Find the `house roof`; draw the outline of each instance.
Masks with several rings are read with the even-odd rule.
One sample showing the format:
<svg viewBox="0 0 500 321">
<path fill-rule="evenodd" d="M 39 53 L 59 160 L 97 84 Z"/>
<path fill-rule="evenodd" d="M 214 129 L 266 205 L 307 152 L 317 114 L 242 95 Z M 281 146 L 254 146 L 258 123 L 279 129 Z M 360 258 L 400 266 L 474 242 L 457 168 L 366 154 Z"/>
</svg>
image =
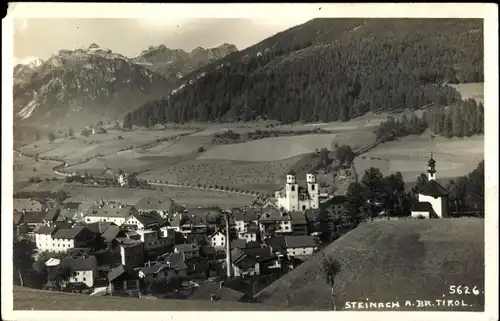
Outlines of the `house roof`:
<svg viewBox="0 0 500 321">
<path fill-rule="evenodd" d="M 232 212 L 235 221 L 243 221 L 245 222 L 254 221 L 258 220 L 262 213 L 261 210 L 259 210 L 252 208 L 246 207 L 248 208 L 242 208 L 234 209 Z"/>
<path fill-rule="evenodd" d="M 119 235 L 120 231 L 120 227 L 119 227 L 115 225 L 110 225 L 101 235 L 102 238 L 107 241 L 110 241 L 114 239 Z"/>
<path fill-rule="evenodd" d="M 300 211 L 292 211 L 294 212 L 289 212 L 288 214 L 292 223 L 297 223 L 295 224 L 302 223 L 306 223 L 306 218 L 304 212 Z"/>
<path fill-rule="evenodd" d="M 236 239 L 231 241 L 231 248 L 236 249 L 234 248 L 239 248 L 241 249 L 246 248 L 247 245 L 245 240 L 241 239 Z"/>
<path fill-rule="evenodd" d="M 241 269 L 247 269 L 254 266 L 257 262 L 257 260 L 253 257 L 247 254 L 244 250 L 237 248 L 236 248 L 231 251 L 231 259 L 233 264 L 237 266 Z"/>
<path fill-rule="evenodd" d="M 286 221 L 290 219 L 290 217 L 285 213 L 280 211 L 273 208 L 268 208 L 260 217 L 258 221 L 263 222 L 285 221 Z"/>
<path fill-rule="evenodd" d="M 201 248 L 201 252 L 206 255 L 215 255 L 216 253 L 216 251 L 214 247 L 210 246 L 204 246 Z"/>
<path fill-rule="evenodd" d="M 149 196 L 141 199 L 136 203 L 135 207 L 139 210 L 143 211 L 143 210 L 147 211 L 154 210 L 166 210 L 171 213 L 174 212 L 182 212 L 185 208 L 177 203 L 172 199 L 168 197 L 153 197 Z"/>
<path fill-rule="evenodd" d="M 120 265 L 116 267 L 111 269 L 108 274 L 108 279 L 110 282 L 113 281 L 122 275 L 125 274 L 125 269 L 123 265 Z"/>
<path fill-rule="evenodd" d="M 245 253 L 255 259 L 257 262 L 270 259 L 271 258 L 275 256 L 272 253 L 270 248 L 266 247 L 262 247 L 258 246 L 260 247 L 252 247 L 244 249 L 243 250 Z"/>
<path fill-rule="evenodd" d="M 273 251 L 278 251 L 286 249 L 286 245 L 285 238 L 282 236 L 276 236 L 278 237 L 273 237 L 265 239 L 265 242 L 268 247 L 272 248 Z"/>
<path fill-rule="evenodd" d="M 73 219 L 78 213 L 78 211 L 74 209 L 61 209 L 59 214 L 59 218 Z"/>
<path fill-rule="evenodd" d="M 311 247 L 315 247 L 316 245 L 315 241 L 313 237 L 314 236 L 306 235 L 301 235 L 297 236 L 285 236 L 285 243 L 287 248 L 292 248 Z"/>
<path fill-rule="evenodd" d="M 59 259 L 55 258 L 51 258 L 49 259 L 45 262 L 45 266 L 56 266 L 60 264 L 62 262 Z"/>
<path fill-rule="evenodd" d="M 163 262 L 167 264 L 170 264 L 169 267 L 175 269 L 187 269 L 187 266 L 184 261 L 183 258 L 182 254 L 178 253 L 171 253 L 164 257 L 163 258 Z"/>
<path fill-rule="evenodd" d="M 87 223 L 85 226 L 91 231 L 96 234 L 102 234 L 112 223 L 114 226 L 114 223 L 108 222 L 96 222 L 92 223 Z"/>
<path fill-rule="evenodd" d="M 23 218 L 23 214 L 22 212 L 14 211 L 13 214 L 13 221 L 14 225 L 18 225 L 18 224 L 22 223 L 24 216 Z"/>
<path fill-rule="evenodd" d="M 307 220 L 311 220 L 315 219 L 319 216 L 320 212 L 320 210 L 318 209 L 308 209 L 305 211 L 305 215 Z"/>
<path fill-rule="evenodd" d="M 174 250 L 176 250 L 180 252 L 191 251 L 195 251 L 199 250 L 199 248 L 198 244 L 194 243 L 190 243 L 186 244 L 179 244 L 175 245 Z"/>
<path fill-rule="evenodd" d="M 60 208 L 51 208 L 46 214 L 44 218 L 47 221 L 55 221 L 58 217 L 61 211 Z"/>
<path fill-rule="evenodd" d="M 415 203 L 411 210 L 413 211 L 422 212 L 433 212 L 433 208 L 431 203 L 429 202 L 418 202 L 416 203 Z"/>
<path fill-rule="evenodd" d="M 250 241 L 246 243 L 245 249 L 257 248 L 261 248 L 261 243 L 260 243 L 256 241 Z"/>
<path fill-rule="evenodd" d="M 113 204 L 105 204 L 104 206 L 100 207 L 96 205 L 92 206 L 87 212 L 86 216 L 105 217 L 126 218 L 133 214 L 136 210 L 135 206 L 129 205 L 122 206 Z"/>
<path fill-rule="evenodd" d="M 207 224 L 206 220 L 206 216 L 201 214 L 192 213 L 189 215 L 186 213 L 180 213 L 175 215 L 170 223 L 171 226 L 193 225 L 196 226 L 203 226 Z"/>
<path fill-rule="evenodd" d="M 37 234 L 52 235 L 55 231 L 58 228 L 54 227 L 50 227 L 43 225 L 35 228 L 34 233 Z"/>
<path fill-rule="evenodd" d="M 420 192 L 420 194 L 430 196 L 436 197 L 448 195 L 449 193 L 447 189 L 445 188 L 435 180 L 430 180 L 430 181 L 426 183 L 423 187 Z"/>
<path fill-rule="evenodd" d="M 201 300 L 210 300 L 215 297 L 216 300 L 219 300 L 237 302 L 239 301 L 246 295 L 243 293 L 235 290 L 224 286 L 221 287 L 220 284 L 212 282 L 206 282 L 199 285 L 196 290 L 191 296 L 190 299 Z"/>
<path fill-rule="evenodd" d="M 209 235 L 209 238 L 211 238 L 218 234 L 221 234 L 225 236 L 225 230 L 221 229 L 217 229 L 215 232 Z"/>
<path fill-rule="evenodd" d="M 75 226 L 75 227 L 67 229 L 68 228 L 62 228 L 57 230 L 52 236 L 53 238 L 66 239 L 73 239 L 75 238 L 81 233 L 85 230 L 89 230 L 84 226 Z"/>
<path fill-rule="evenodd" d="M 145 212 L 147 213 L 139 214 L 132 215 L 130 216 L 136 218 L 139 222 L 145 226 L 153 225 L 154 224 L 163 225 L 165 224 L 165 220 L 156 212 Z"/>
<path fill-rule="evenodd" d="M 143 242 L 139 240 L 130 239 L 126 238 L 116 238 L 120 245 L 124 247 L 133 247 L 142 244 Z"/>
<path fill-rule="evenodd" d="M 88 271 L 97 268 L 97 261 L 96 257 L 92 255 L 93 256 L 84 257 L 68 258 L 63 261 L 65 266 L 68 266 L 71 270 L 76 271 Z"/>
<path fill-rule="evenodd" d="M 30 223 L 34 224 L 38 223 L 42 223 L 45 217 L 46 213 L 41 211 L 36 211 L 38 212 L 28 212 L 24 214 L 24 222 L 26 223 Z"/>
</svg>

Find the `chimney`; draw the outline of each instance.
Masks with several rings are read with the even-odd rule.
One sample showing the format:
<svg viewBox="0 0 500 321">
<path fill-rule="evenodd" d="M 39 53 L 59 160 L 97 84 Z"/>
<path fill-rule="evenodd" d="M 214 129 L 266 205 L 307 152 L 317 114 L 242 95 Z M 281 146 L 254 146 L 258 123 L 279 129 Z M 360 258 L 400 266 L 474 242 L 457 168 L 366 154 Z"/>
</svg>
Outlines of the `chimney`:
<svg viewBox="0 0 500 321">
<path fill-rule="evenodd" d="M 229 219 L 229 214 L 225 213 L 226 233 L 226 263 L 227 277 L 230 278 L 232 277 L 232 266 L 231 253 L 230 238 Z"/>
</svg>

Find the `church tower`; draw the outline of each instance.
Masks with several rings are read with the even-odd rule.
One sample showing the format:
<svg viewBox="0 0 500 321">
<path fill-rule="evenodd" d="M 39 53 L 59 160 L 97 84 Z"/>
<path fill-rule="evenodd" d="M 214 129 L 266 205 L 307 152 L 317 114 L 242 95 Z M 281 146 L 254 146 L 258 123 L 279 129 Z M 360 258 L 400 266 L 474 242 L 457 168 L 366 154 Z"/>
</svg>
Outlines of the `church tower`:
<svg viewBox="0 0 500 321">
<path fill-rule="evenodd" d="M 318 185 L 316 181 L 316 175 L 312 173 L 308 173 L 306 177 L 307 187 L 308 193 L 310 197 L 310 208 L 315 209 L 319 208 L 319 194 Z"/>
<path fill-rule="evenodd" d="M 286 211 L 296 211 L 298 208 L 299 199 L 298 194 L 299 196 L 299 191 L 298 185 L 296 181 L 296 175 L 294 171 L 290 171 L 287 175 L 287 181 L 285 189 L 285 205 L 284 207 Z"/>
<path fill-rule="evenodd" d="M 436 174 L 435 163 L 436 163 L 432 156 L 432 152 L 431 155 L 431 156 L 428 162 L 428 167 L 427 171 L 428 175 L 428 179 L 429 181 L 437 179 L 436 178 Z"/>
</svg>

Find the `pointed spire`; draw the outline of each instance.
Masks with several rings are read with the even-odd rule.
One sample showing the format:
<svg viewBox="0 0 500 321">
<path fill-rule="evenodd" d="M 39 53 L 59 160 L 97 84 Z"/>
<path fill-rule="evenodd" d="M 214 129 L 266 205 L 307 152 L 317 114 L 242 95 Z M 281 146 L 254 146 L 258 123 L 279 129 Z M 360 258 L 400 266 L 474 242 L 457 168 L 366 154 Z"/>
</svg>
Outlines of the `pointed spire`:
<svg viewBox="0 0 500 321">
<path fill-rule="evenodd" d="M 433 153 L 431 152 L 430 158 L 428 162 L 428 168 L 427 173 L 428 171 L 428 176 L 429 180 L 433 180 L 435 179 L 435 175 L 436 171 L 435 166 L 436 163 L 434 159 L 433 158 Z"/>
</svg>

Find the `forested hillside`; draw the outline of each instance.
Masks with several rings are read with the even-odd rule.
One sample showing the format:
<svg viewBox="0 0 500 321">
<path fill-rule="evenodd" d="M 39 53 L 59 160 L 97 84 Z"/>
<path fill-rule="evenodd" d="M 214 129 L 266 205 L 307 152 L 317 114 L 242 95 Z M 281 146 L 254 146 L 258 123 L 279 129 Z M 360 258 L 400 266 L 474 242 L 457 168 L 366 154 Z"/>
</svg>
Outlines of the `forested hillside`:
<svg viewBox="0 0 500 321">
<path fill-rule="evenodd" d="M 460 100 L 460 94 L 445 83 L 483 82 L 483 20 L 459 19 L 340 19 L 326 18 L 313 20 L 275 35 L 248 49 L 231 54 L 183 78 L 180 89 L 158 101 L 150 101 L 125 117 L 133 124 L 147 126 L 160 122 L 252 120 L 262 118 L 287 122 L 298 121 L 345 121 L 369 111 L 394 111 L 406 108 L 411 109 L 430 105 L 441 106 L 453 104 Z"/>
</svg>

